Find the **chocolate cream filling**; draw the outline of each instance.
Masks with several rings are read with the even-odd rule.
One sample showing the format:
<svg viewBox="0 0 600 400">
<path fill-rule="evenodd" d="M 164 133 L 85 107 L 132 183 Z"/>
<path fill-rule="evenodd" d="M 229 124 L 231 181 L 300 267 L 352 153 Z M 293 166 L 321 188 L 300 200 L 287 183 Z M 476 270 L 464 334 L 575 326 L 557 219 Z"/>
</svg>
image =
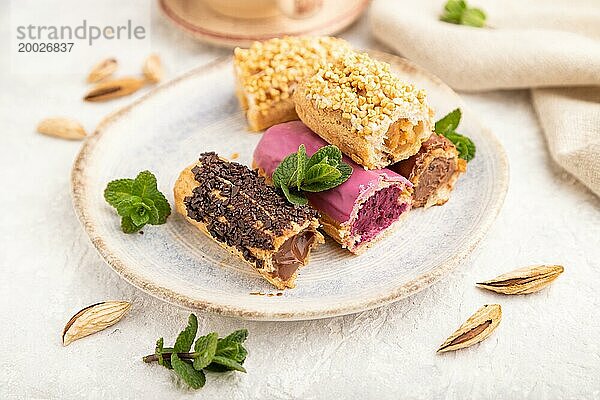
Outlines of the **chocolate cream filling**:
<svg viewBox="0 0 600 400">
<path fill-rule="evenodd" d="M 413 196 L 413 208 L 424 206 L 431 195 L 433 195 L 441 187 L 448 183 L 458 168 L 457 161 L 455 157 L 435 157 L 434 154 L 440 150 L 447 154 L 454 146 L 449 140 L 442 136 L 433 133 L 428 140 L 423 143 L 421 148 L 418 153 L 405 160 L 393 165 L 391 169 L 411 180 L 415 186 Z"/>
<path fill-rule="evenodd" d="M 379 233 L 387 228 L 401 216 L 408 208 L 408 204 L 401 202 L 400 197 L 402 193 L 402 189 L 396 186 L 391 186 L 380 190 L 375 193 L 364 203 L 358 214 L 357 218 L 352 227 L 351 232 L 352 235 L 360 235 L 360 243 L 369 241 L 376 237 Z"/>
<path fill-rule="evenodd" d="M 286 240 L 272 257 L 274 269 L 273 275 L 278 277 L 285 281 L 291 278 L 298 268 L 303 265 L 308 255 L 310 250 L 316 239 L 316 235 L 314 231 L 310 230 L 305 230 Z"/>
<path fill-rule="evenodd" d="M 456 163 L 455 159 L 445 158 L 434 158 L 420 174 L 418 182 L 414 190 L 413 201 L 414 207 L 419 207 L 425 205 L 429 197 L 433 194 L 444 184 L 449 181 L 456 170 Z"/>
</svg>

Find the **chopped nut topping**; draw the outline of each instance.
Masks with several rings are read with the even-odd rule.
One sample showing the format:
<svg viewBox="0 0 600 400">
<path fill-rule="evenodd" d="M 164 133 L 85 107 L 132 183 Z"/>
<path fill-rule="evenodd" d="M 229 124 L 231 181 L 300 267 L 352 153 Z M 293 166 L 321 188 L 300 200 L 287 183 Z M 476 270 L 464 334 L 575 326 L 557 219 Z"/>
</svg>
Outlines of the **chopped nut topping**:
<svg viewBox="0 0 600 400">
<path fill-rule="evenodd" d="M 415 124 L 421 115 L 427 115 L 428 111 L 425 92 L 403 82 L 391 73 L 389 64 L 372 59 L 367 54 L 351 51 L 334 61 L 323 66 L 312 76 L 303 82 L 305 98 L 312 100 L 318 109 L 342 110 L 342 118 L 349 120 L 355 130 L 366 135 L 371 135 L 383 129 L 387 130 L 390 124 L 400 118 L 405 118 Z"/>
<path fill-rule="evenodd" d="M 261 112 L 266 113 L 273 103 L 290 98 L 298 81 L 313 74 L 318 70 L 322 63 L 334 60 L 350 50 L 349 44 L 341 39 L 330 37 L 286 37 L 268 40 L 264 42 L 254 42 L 249 49 L 236 48 L 234 54 L 234 62 L 237 75 L 251 105 L 259 108 Z"/>
</svg>

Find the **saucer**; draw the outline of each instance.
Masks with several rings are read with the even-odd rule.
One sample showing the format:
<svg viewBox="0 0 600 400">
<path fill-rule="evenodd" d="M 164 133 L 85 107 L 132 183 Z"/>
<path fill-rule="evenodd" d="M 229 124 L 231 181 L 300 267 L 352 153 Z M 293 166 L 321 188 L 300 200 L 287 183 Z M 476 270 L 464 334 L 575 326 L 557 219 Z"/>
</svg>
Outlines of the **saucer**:
<svg viewBox="0 0 600 400">
<path fill-rule="evenodd" d="M 344 29 L 357 19 L 367 7 L 369 0 L 325 1 L 321 9 L 312 16 L 304 19 L 293 19 L 282 14 L 264 18 L 234 18 L 219 13 L 200 0 L 193 1 L 185 0 L 159 0 L 159 5 L 163 15 L 176 26 L 199 40 L 218 45 L 230 47 L 250 45 L 254 41 L 260 41 L 276 37 L 306 35 L 317 36 L 334 34 Z"/>
</svg>

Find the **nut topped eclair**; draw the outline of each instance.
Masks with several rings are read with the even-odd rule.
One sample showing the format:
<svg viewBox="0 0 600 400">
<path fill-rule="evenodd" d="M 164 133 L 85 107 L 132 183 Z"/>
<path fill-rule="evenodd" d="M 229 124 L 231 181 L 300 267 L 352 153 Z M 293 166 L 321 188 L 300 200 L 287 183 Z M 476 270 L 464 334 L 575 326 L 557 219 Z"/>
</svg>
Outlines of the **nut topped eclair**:
<svg viewBox="0 0 600 400">
<path fill-rule="evenodd" d="M 318 212 L 307 206 L 295 206 L 289 203 L 271 187 L 265 184 L 264 179 L 244 165 L 222 159 L 215 153 L 205 153 L 200 156 L 198 163 L 185 169 L 180 175 L 174 188 L 176 210 L 190 222 L 219 244 L 251 265 L 266 279 L 279 289 L 292 288 L 299 268 L 307 264 L 312 248 L 325 241 L 318 229 Z"/>
<path fill-rule="evenodd" d="M 429 139 L 423 143 L 418 153 L 405 160 L 398 162 L 389 168 L 408 178 L 414 184 L 413 201 L 413 207 L 430 207 L 434 205 L 441 205 L 447 202 L 457 180 L 460 175 L 466 171 L 466 160 L 459 158 L 459 154 L 453 143 L 444 136 L 433 133 Z"/>
<path fill-rule="evenodd" d="M 285 37 L 272 39 L 262 42 L 255 42 L 248 49 L 236 48 L 234 54 L 234 64 L 236 79 L 236 93 L 241 106 L 245 112 L 250 129 L 257 131 L 265 129 L 275 124 L 292 120 L 298 119 L 291 96 L 299 80 L 316 72 L 322 63 L 331 61 L 348 51 L 350 47 L 348 43 L 342 39 L 331 37 Z"/>
<path fill-rule="evenodd" d="M 321 222 L 326 233 L 351 252 L 357 254 L 361 253 L 400 225 L 402 218 L 411 208 L 412 184 L 402 176 L 388 169 L 366 170 L 344 156 L 343 161 L 352 168 L 352 173 L 347 181 L 338 186 L 325 191 L 305 193 L 309 203 L 321 213 Z M 300 145 L 304 145 L 307 155 L 311 155 L 328 144 L 300 121 L 292 121 L 271 127 L 264 133 L 255 149 L 253 157 L 253 167 L 258 169 L 259 173 L 270 180 L 276 168 L 289 153 L 294 153 Z"/>
<path fill-rule="evenodd" d="M 428 105 L 425 92 L 403 82 L 391 73 L 389 64 L 372 59 L 368 54 L 350 51 L 335 61 L 323 66 L 313 75 L 300 82 L 293 96 L 298 116 L 310 128 L 328 142 L 337 146 L 357 163 L 369 169 L 379 169 L 416 154 L 423 143 L 431 134 L 433 124 L 432 120 L 433 112 Z"/>
</svg>

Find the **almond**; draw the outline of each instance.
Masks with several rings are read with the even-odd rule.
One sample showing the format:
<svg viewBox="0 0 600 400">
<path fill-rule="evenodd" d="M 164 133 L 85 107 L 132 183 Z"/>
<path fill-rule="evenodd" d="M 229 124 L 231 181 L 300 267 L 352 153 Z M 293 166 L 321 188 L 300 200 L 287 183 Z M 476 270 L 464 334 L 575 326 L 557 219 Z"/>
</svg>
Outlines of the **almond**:
<svg viewBox="0 0 600 400">
<path fill-rule="evenodd" d="M 102 61 L 95 65 L 90 72 L 87 78 L 87 82 L 92 83 L 98 82 L 108 77 L 114 73 L 117 69 L 118 65 L 117 60 L 113 58 L 109 58 Z"/>
<path fill-rule="evenodd" d="M 472 345 L 480 342 L 487 338 L 493 332 L 500 322 L 502 314 L 500 305 L 496 304 L 485 305 L 476 312 L 447 339 L 440 347 L 437 351 L 438 353 L 457 350 L 468 347 Z"/>
<path fill-rule="evenodd" d="M 145 85 L 145 80 L 139 78 L 131 77 L 129 78 L 124 78 L 106 81 L 99 83 L 90 91 L 84 96 L 84 101 L 97 102 L 109 100 L 131 94 L 135 92 Z"/>
<path fill-rule="evenodd" d="M 564 267 L 559 265 L 536 265 L 518 269 L 505 274 L 500 275 L 491 280 L 477 283 L 476 286 L 499 293 L 511 295 L 516 294 L 527 294 L 536 292 L 546 287 L 552 282 L 564 271 Z"/>
<path fill-rule="evenodd" d="M 50 118 L 47 118 L 39 122 L 37 126 L 37 131 L 40 133 L 51 136 L 72 140 L 80 140 L 86 137 L 86 133 L 82 125 L 78 121 L 63 117 L 54 117 Z"/>
<path fill-rule="evenodd" d="M 143 71 L 144 75 L 149 81 L 153 83 L 157 83 L 161 81 L 163 76 L 163 70 L 162 66 L 161 61 L 158 55 L 152 53 L 145 61 L 143 67 Z"/>
<path fill-rule="evenodd" d="M 63 331 L 62 337 L 63 345 L 66 346 L 74 341 L 102 330 L 115 324 L 127 313 L 131 306 L 131 303 L 124 301 L 108 301 L 92 305 L 85 308 L 76 313 L 67 323 Z"/>
</svg>

